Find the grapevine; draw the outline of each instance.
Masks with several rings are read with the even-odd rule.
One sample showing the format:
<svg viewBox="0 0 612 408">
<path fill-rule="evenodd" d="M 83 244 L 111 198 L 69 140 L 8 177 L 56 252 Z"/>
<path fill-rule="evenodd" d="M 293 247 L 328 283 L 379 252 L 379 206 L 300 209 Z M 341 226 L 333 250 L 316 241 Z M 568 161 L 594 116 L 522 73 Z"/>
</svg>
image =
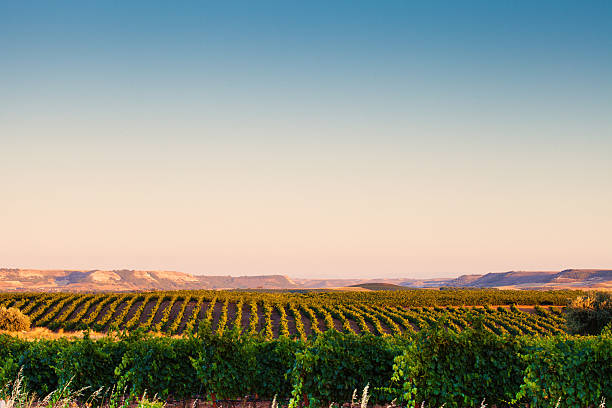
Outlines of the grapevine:
<svg viewBox="0 0 612 408">
<path fill-rule="evenodd" d="M 280 335 L 289 337 L 290 336 L 287 317 L 286 311 L 283 305 L 279 303 L 276 304 L 276 308 L 278 311 L 280 316 L 280 320 L 279 325 L 280 323 L 279 333 Z"/>
<path fill-rule="evenodd" d="M 220 317 L 218 323 L 217 327 L 217 331 L 216 331 L 218 335 L 223 335 L 224 332 L 226 327 L 228 316 L 228 312 L 229 298 L 227 298 L 224 302 L 222 308 Z"/>
<path fill-rule="evenodd" d="M 253 299 L 250 303 L 250 307 L 249 324 L 248 333 L 251 335 L 256 335 L 258 331 L 259 318 L 258 313 L 258 309 L 257 302 Z"/>
<path fill-rule="evenodd" d="M 187 295 L 184 299 L 180 309 L 176 317 L 173 322 L 170 326 L 168 330 L 169 334 L 174 334 L 178 333 L 180 324 L 183 318 L 185 310 L 189 303 L 191 299 L 191 296 Z"/>
</svg>

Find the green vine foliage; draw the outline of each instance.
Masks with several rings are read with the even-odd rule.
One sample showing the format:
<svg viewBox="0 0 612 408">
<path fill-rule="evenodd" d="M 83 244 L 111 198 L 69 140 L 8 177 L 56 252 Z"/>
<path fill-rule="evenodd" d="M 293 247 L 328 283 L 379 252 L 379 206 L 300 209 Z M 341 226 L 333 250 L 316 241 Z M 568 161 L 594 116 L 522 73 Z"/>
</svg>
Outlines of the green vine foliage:
<svg viewBox="0 0 612 408">
<path fill-rule="evenodd" d="M 69 342 L 66 340 L 61 339 L 53 341 L 38 340 L 31 342 L 23 350 L 18 357 L 18 365 L 23 375 L 25 386 L 33 393 L 42 398 L 58 388 L 59 383 L 55 368 L 62 350 L 67 347 Z"/>
<path fill-rule="evenodd" d="M 302 342 L 292 340 L 285 337 L 267 341 L 259 336 L 240 335 L 238 330 L 225 331 L 222 335 L 213 333 L 209 326 L 205 324 L 200 327 L 197 338 L 197 356 L 191 359 L 204 394 L 219 399 L 234 399 L 256 394 L 260 397 L 272 399 L 275 395 L 282 396 L 288 396 L 293 388 L 287 374 L 293 367 L 296 353 L 305 346 Z"/>
<path fill-rule="evenodd" d="M 258 394 L 262 398 L 272 399 L 275 395 L 285 397 L 291 395 L 292 387 L 291 380 L 289 374 L 293 368 L 296 354 L 303 351 L 306 347 L 306 343 L 299 341 L 294 341 L 284 336 L 272 341 L 252 341 L 252 351 L 255 356 L 255 376 L 251 379 L 253 382 L 253 392 Z"/>
<path fill-rule="evenodd" d="M 575 337 L 536 339 L 531 339 L 522 355 L 524 361 L 527 365 L 524 374 L 524 381 L 517 395 L 516 400 L 529 402 L 531 406 L 544 407 L 554 407 L 559 400 L 560 407 L 584 407 L 596 404 L 604 397 L 608 403 L 612 400 L 612 331 L 608 328 L 599 336 Z"/>
<path fill-rule="evenodd" d="M 520 359 L 521 344 L 518 339 L 510 337 L 502 337 L 481 329 L 467 330 L 457 333 L 436 326 L 418 333 L 405 349 L 402 355 L 395 359 L 393 381 L 397 388 L 397 398 L 409 406 L 425 401 L 434 406 L 461 407 L 478 406 L 484 398 L 488 404 L 502 405 L 514 399 L 522 382 L 525 363 Z"/>
<path fill-rule="evenodd" d="M 27 391 L 43 397 L 69 383 L 74 392 L 84 387 L 91 387 L 83 396 L 84 400 L 97 388 L 114 389 L 126 394 L 181 398 L 205 395 L 219 399 L 240 399 L 247 395 L 257 395 L 261 398 L 284 400 L 293 397 L 293 408 L 308 399 L 312 407 L 327 407 L 331 402 L 342 403 L 350 401 L 354 389 L 362 390 L 369 382 L 373 403 L 384 406 L 396 397 L 402 406 L 421 405 L 455 407 L 480 406 L 482 399 L 489 406 L 512 406 L 552 407 L 560 400 L 560 407 L 585 407 L 598 405 L 603 398 L 612 402 L 612 330 L 608 326 L 600 336 L 500 336 L 483 329 L 476 316 L 471 324 L 474 328 L 457 333 L 446 329 L 444 323 L 407 336 L 376 336 L 328 331 L 305 341 L 286 338 L 267 340 L 262 336 L 241 335 L 239 330 L 226 330 L 222 336 L 214 333 L 204 324 L 197 334 L 178 338 L 155 336 L 136 331 L 93 340 L 86 334 L 83 339 L 41 340 L 31 341 L 0 334 L 0 385 L 13 381 L 20 370 Z"/>
<path fill-rule="evenodd" d="M 28 343 L 21 341 L 14 337 L 4 335 L 0 337 L 0 389 L 5 389 L 4 387 L 10 382 L 14 381 L 19 370 L 19 367 L 16 361 L 28 345 Z"/>
<path fill-rule="evenodd" d="M 190 359 L 196 375 L 202 387 L 203 392 L 211 398 L 223 398 L 228 399 L 246 395 L 251 391 L 250 380 L 254 374 L 255 364 L 254 354 L 250 352 L 251 342 L 248 337 L 240 337 L 236 330 L 225 331 L 220 334 L 214 334 L 207 322 L 203 321 L 199 328 L 197 340 L 199 346 L 196 356 Z"/>
<path fill-rule="evenodd" d="M 196 371 L 192 365 L 190 358 L 195 355 L 198 345 L 196 340 L 192 338 L 183 339 L 179 341 L 169 337 L 153 337 L 149 334 L 135 333 L 124 339 L 126 343 L 126 349 L 120 364 L 115 369 L 115 375 L 118 379 L 116 387 L 120 390 L 126 390 L 133 395 L 142 395 L 146 391 L 148 395 L 156 395 L 162 398 L 166 398 L 170 396 L 177 398 L 184 398 L 198 394 L 201 388 L 196 376 Z"/>
<path fill-rule="evenodd" d="M 401 353 L 401 344 L 404 339 L 396 338 L 389 340 L 371 335 L 358 336 L 350 333 L 340 333 L 334 330 L 330 330 L 320 335 L 304 350 L 296 353 L 294 366 L 291 372 L 292 382 L 298 391 L 294 392 L 294 397 L 305 396 L 312 404 L 328 406 L 331 402 L 345 401 L 350 400 L 352 394 L 355 389 L 362 389 L 369 383 L 373 391 L 371 399 L 374 402 L 390 401 L 384 388 L 388 383 L 393 371 L 393 359 Z"/>
<path fill-rule="evenodd" d="M 114 341 L 108 337 L 94 341 L 89 337 L 89 333 L 85 332 L 83 339 L 79 339 L 68 343 L 60 352 L 56 365 L 54 366 L 60 387 L 69 386 L 72 390 L 79 391 L 88 397 L 100 389 L 116 384 L 115 369 L 122 362 L 122 358 L 126 351 L 128 342 Z"/>
</svg>

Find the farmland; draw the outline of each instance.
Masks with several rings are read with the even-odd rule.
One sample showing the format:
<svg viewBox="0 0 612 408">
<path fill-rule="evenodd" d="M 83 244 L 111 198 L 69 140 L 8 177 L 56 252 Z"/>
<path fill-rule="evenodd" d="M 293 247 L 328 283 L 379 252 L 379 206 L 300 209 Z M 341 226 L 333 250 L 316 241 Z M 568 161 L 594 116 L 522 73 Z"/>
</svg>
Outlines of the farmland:
<svg viewBox="0 0 612 408">
<path fill-rule="evenodd" d="M 586 407 L 612 397 L 612 334 L 609 327 L 597 336 L 571 336 L 564 333 L 565 321 L 562 306 L 583 292 L 542 292 L 485 290 L 419 290 L 384 292 L 312 292 L 300 293 L 220 291 L 192 291 L 125 293 L 14 293 L 0 295 L 0 306 L 16 307 L 29 316 L 35 327 L 71 331 L 89 328 L 109 335 L 83 333 L 83 337 L 31 340 L 0 333 L 0 384 L 21 375 L 29 391 L 41 396 L 63 387 L 87 390 L 82 398 L 93 398 L 92 390 L 121 390 L 132 397 L 146 393 L 168 400 L 216 400 L 222 405 L 244 403 L 245 398 L 268 401 L 276 396 L 282 405 L 324 407 L 350 401 L 353 391 L 369 385 L 371 402 L 380 406 L 394 400 L 402 406 L 416 406 L 425 401 L 432 406 L 478 406 L 483 399 L 495 406 L 553 406 L 562 397 L 561 406 Z"/>
<path fill-rule="evenodd" d="M 128 293 L 28 293 L 0 295 L 0 306 L 15 307 L 30 317 L 33 326 L 59 330 L 72 331 L 88 329 L 103 332 L 113 329 L 138 330 L 176 335 L 195 331 L 203 321 L 218 335 L 229 329 L 270 339 L 285 336 L 304 339 L 332 328 L 345 333 L 364 334 L 369 333 L 379 336 L 399 335 L 418 331 L 438 324 L 458 332 L 468 327 L 475 319 L 482 320 L 485 330 L 501 335 L 552 335 L 562 333 L 564 321 L 559 308 L 581 293 L 576 291 L 537 292 L 533 291 L 466 290 L 433 291 L 429 289 L 397 292 L 322 292 L 292 293 L 272 292 L 188 291 Z"/>
</svg>

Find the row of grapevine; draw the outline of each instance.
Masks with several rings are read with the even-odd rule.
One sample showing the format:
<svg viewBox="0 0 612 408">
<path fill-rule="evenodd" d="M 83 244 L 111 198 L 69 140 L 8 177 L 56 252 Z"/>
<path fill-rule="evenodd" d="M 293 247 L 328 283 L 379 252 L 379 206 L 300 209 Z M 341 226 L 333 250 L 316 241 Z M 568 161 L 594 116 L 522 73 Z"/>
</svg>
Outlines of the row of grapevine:
<svg viewBox="0 0 612 408">
<path fill-rule="evenodd" d="M 228 313 L 229 299 L 226 299 L 223 304 L 221 311 L 220 317 L 217 326 L 217 334 L 222 336 L 226 328 L 228 317 Z"/>
<path fill-rule="evenodd" d="M 33 325 L 35 325 L 39 319 L 43 316 L 49 311 L 58 303 L 63 299 L 63 296 L 48 296 L 43 298 L 40 302 L 37 302 L 37 306 L 32 308 L 30 313 L 28 314 Z"/>
<path fill-rule="evenodd" d="M 272 305 L 268 302 L 264 302 L 263 305 L 264 315 L 265 317 L 264 336 L 266 339 L 270 339 L 274 337 L 273 330 L 272 314 L 273 310 Z"/>
<path fill-rule="evenodd" d="M 124 327 L 127 331 L 128 330 L 134 329 L 139 326 L 140 321 L 140 317 L 145 307 L 152 297 L 152 295 L 146 295 L 132 316 L 126 323 Z"/>
<path fill-rule="evenodd" d="M 178 299 L 179 295 L 176 295 L 172 296 L 168 304 L 163 311 L 162 317 L 154 326 L 154 331 L 160 332 L 164 331 L 164 329 L 170 317 L 170 313 L 172 308 L 174 304 Z"/>
<path fill-rule="evenodd" d="M 305 312 L 305 313 L 308 319 L 310 320 L 311 324 L 311 332 L 315 334 L 320 334 L 321 332 L 320 328 L 319 327 L 319 321 L 313 309 L 308 306 L 304 304 L 299 307 Z"/>
<path fill-rule="evenodd" d="M 65 322 L 72 313 L 76 309 L 94 297 L 92 296 L 85 296 L 76 299 L 70 303 L 56 316 L 53 319 L 49 324 L 50 329 L 56 329 L 64 326 Z"/>
<path fill-rule="evenodd" d="M 250 335 L 254 335 L 257 333 L 259 324 L 258 307 L 257 303 L 255 300 L 251 300 L 250 303 L 250 310 L 249 323 L 248 332 Z"/>
<path fill-rule="evenodd" d="M 290 335 L 287 316 L 284 306 L 281 304 L 276 304 L 276 309 L 277 309 L 280 316 L 279 325 L 279 334 L 283 336 L 290 336 Z"/>
<path fill-rule="evenodd" d="M 166 297 L 162 295 L 158 295 L 160 296 L 156 296 L 154 305 L 151 309 L 147 318 L 139 327 L 146 331 L 150 329 L 159 308 L 163 301 L 166 300 Z"/>
<path fill-rule="evenodd" d="M 197 327 L 198 317 L 200 313 L 202 306 L 204 298 L 202 296 L 198 296 L 197 300 L 191 315 L 187 322 L 185 326 L 185 331 L 188 332 L 193 332 Z"/>
<path fill-rule="evenodd" d="M 33 310 L 37 307 L 38 307 L 53 295 L 44 295 L 37 298 L 31 299 L 33 298 L 26 298 L 28 302 L 26 306 L 21 308 L 20 308 L 23 313 L 28 315 L 32 314 Z"/>
<path fill-rule="evenodd" d="M 301 339 L 306 339 L 306 334 L 303 323 L 301 313 L 300 313 L 298 308 L 294 303 L 290 303 L 289 305 L 289 309 L 293 317 L 295 322 L 296 332 L 297 336 Z M 316 325 L 316 320 L 315 323 Z"/>
<path fill-rule="evenodd" d="M 67 330 L 71 330 L 76 328 L 89 310 L 92 305 L 96 302 L 100 302 L 103 298 L 99 295 L 95 295 L 97 296 L 92 296 L 84 302 L 82 304 L 79 310 L 75 313 L 73 317 L 72 317 L 63 324 L 63 328 Z"/>
<path fill-rule="evenodd" d="M 117 308 L 120 305 L 128 298 L 128 295 L 123 295 L 116 298 L 110 305 L 106 312 L 99 320 L 95 321 L 93 326 L 94 330 L 103 330 L 114 315 Z"/>
<path fill-rule="evenodd" d="M 218 297 L 214 296 L 210 302 L 206 311 L 205 316 L 205 320 L 211 327 L 212 325 L 213 313 L 215 305 L 217 301 Z"/>
<path fill-rule="evenodd" d="M 185 310 L 189 303 L 191 299 L 191 296 L 186 296 L 182 303 L 176 318 L 174 320 L 167 331 L 171 334 L 177 334 L 178 332 L 179 326 L 183 318 L 185 311 Z"/>
<path fill-rule="evenodd" d="M 339 306 L 334 307 L 330 307 L 327 311 L 323 306 L 318 309 L 323 313 L 328 312 L 330 317 L 338 319 L 342 325 L 342 330 L 346 333 L 355 333 L 348 320 L 344 313 L 341 311 Z M 334 327 L 333 320 L 332 318 L 331 325 L 327 327 Z"/>
<path fill-rule="evenodd" d="M 236 305 L 236 315 L 234 319 L 233 326 L 234 329 L 240 328 L 242 327 L 242 318 L 244 302 L 244 299 L 240 299 L 240 300 Z M 239 330 L 242 331 L 241 329 Z"/>
<path fill-rule="evenodd" d="M 111 323 L 111 325 L 115 326 L 118 328 L 124 326 L 124 321 L 127 317 L 129 312 L 132 308 L 133 304 L 140 300 L 145 300 L 141 295 L 135 295 L 130 297 L 121 310 L 119 314 L 115 317 Z"/>
<path fill-rule="evenodd" d="M 83 328 L 91 327 L 96 320 L 103 309 L 106 305 L 116 300 L 118 296 L 104 296 L 102 300 L 96 305 L 95 309 L 91 312 L 89 316 L 81 321 L 80 324 Z"/>
<path fill-rule="evenodd" d="M 399 325 L 393 320 L 389 314 L 382 310 L 372 307 L 367 306 L 363 306 L 364 310 L 371 314 L 377 318 L 385 324 L 391 331 L 392 335 L 399 335 L 403 333 Z"/>
<path fill-rule="evenodd" d="M 612 337 L 609 330 L 598 336 L 523 336 L 516 338 L 495 335 L 479 330 L 467 330 L 457 333 L 438 327 L 416 333 L 409 338 L 388 336 L 380 338 L 328 331 L 308 342 L 289 342 L 285 339 L 239 342 L 234 331 L 227 337 L 204 331 L 188 338 L 130 335 L 112 341 L 93 338 L 31 341 L 0 333 L 0 354 L 7 363 L 0 372 L 0 382 L 5 383 L 20 375 L 28 395 L 46 395 L 68 383 L 80 390 L 73 405 L 90 405 L 99 389 L 129 389 L 135 395 L 154 394 L 162 400 L 212 399 L 230 401 L 252 399 L 269 400 L 276 396 L 279 400 L 308 401 L 310 407 L 347 406 L 355 389 L 370 383 L 370 406 L 439 407 L 459 408 L 468 406 L 527 407 L 602 407 L 612 394 Z M 473 310 L 430 310 L 431 313 L 452 313 L 458 316 L 469 313 L 477 317 L 492 314 L 488 309 Z"/>
<path fill-rule="evenodd" d="M 59 314 L 60 314 L 64 307 L 77 299 L 79 297 L 76 295 L 71 295 L 66 297 L 65 297 L 49 307 L 47 312 L 38 320 L 33 322 L 34 325 L 39 326 L 46 326 L 50 324 L 55 318 Z"/>
</svg>

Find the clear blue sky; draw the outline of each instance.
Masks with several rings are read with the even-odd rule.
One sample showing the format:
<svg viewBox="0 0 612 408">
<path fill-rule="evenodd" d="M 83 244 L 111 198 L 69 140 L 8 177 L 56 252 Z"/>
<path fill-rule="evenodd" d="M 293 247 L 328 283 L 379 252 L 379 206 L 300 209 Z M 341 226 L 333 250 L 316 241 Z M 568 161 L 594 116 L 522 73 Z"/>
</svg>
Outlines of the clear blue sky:
<svg viewBox="0 0 612 408">
<path fill-rule="evenodd" d="M 50 268 L 128 268 L 181 270 L 196 273 L 232 275 L 274 273 L 304 276 L 444 276 L 516 269 L 556 269 L 568 267 L 612 267 L 612 1 L 322 2 L 15 2 L 0 3 L 0 229 L 0 266 Z"/>
</svg>

